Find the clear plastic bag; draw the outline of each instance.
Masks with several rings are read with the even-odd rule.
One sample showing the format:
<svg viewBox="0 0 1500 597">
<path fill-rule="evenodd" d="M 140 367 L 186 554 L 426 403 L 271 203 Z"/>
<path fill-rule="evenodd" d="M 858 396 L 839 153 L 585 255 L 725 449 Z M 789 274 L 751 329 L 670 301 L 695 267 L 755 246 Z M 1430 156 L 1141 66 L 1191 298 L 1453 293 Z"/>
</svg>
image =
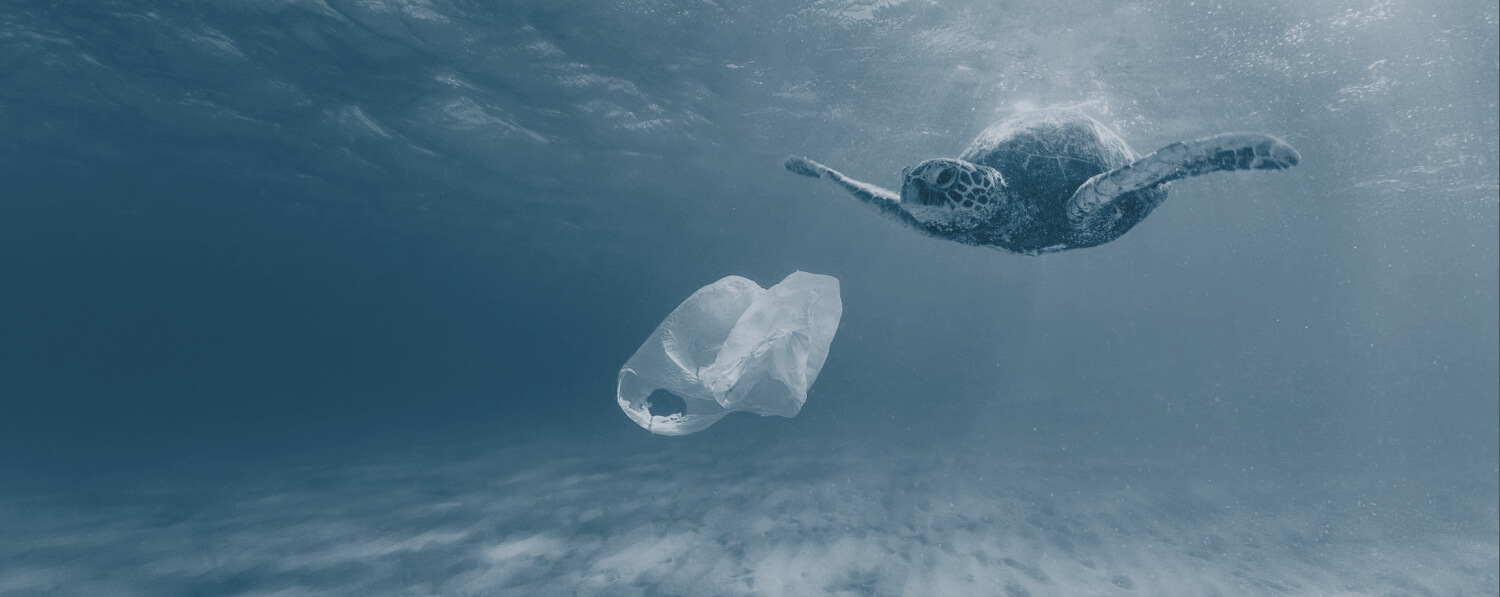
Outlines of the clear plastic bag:
<svg viewBox="0 0 1500 597">
<path fill-rule="evenodd" d="M 703 430 L 733 411 L 792 417 L 799 412 L 825 361 L 843 311 L 837 278 L 830 276 L 797 271 L 767 290 L 740 276 L 729 276 L 699 290 L 674 309 L 619 371 L 617 397 L 621 409 L 641 427 L 659 435 L 683 435 Z"/>
</svg>

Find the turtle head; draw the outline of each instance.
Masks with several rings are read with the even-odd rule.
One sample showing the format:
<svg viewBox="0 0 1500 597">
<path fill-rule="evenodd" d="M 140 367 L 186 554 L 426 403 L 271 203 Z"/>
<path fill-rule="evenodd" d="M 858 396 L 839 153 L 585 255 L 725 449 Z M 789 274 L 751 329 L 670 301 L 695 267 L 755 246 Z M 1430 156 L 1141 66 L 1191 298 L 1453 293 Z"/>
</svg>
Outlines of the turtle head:
<svg viewBox="0 0 1500 597">
<path fill-rule="evenodd" d="M 992 168 L 957 159 L 939 158 L 925 161 L 904 170 L 900 206 L 926 227 L 936 230 L 957 232 L 974 229 L 984 225 L 1000 206 L 1005 183 L 999 172 Z"/>
</svg>

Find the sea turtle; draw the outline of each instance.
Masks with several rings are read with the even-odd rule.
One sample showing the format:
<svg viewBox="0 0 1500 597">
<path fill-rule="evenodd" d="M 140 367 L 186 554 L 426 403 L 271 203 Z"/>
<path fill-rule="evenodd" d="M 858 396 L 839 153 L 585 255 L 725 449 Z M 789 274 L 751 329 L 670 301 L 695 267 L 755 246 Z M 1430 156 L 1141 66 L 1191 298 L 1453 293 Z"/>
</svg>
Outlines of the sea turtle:
<svg viewBox="0 0 1500 597">
<path fill-rule="evenodd" d="M 862 182 L 803 157 L 788 157 L 784 167 L 797 174 L 833 180 L 863 202 L 926 234 L 971 245 L 990 246 L 1014 253 L 1032 255 L 1100 245 L 1122 236 L 1165 200 L 1168 182 L 1217 171 L 1285 169 L 1300 163 L 1299 153 L 1284 141 L 1268 135 L 1251 133 L 1224 133 L 1192 141 L 1175 143 L 1140 158 L 1119 136 L 1099 122 L 1076 110 L 1053 108 L 1022 113 L 987 127 L 958 159 L 933 158 L 904 170 L 900 193 Z"/>
</svg>

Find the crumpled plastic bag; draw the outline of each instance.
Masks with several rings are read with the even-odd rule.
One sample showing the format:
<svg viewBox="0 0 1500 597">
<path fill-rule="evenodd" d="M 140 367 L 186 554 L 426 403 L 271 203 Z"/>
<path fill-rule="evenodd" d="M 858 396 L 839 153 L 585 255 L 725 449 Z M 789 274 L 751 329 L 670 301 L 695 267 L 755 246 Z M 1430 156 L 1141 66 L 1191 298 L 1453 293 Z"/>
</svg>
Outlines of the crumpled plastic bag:
<svg viewBox="0 0 1500 597">
<path fill-rule="evenodd" d="M 695 292 L 669 314 L 618 373 L 617 400 L 624 413 L 642 427 L 659 435 L 684 435 L 703 430 L 735 410 L 791 418 L 799 412 L 826 359 L 842 313 L 838 279 L 831 276 L 796 271 L 768 290 L 741 276 L 728 276 Z"/>
</svg>

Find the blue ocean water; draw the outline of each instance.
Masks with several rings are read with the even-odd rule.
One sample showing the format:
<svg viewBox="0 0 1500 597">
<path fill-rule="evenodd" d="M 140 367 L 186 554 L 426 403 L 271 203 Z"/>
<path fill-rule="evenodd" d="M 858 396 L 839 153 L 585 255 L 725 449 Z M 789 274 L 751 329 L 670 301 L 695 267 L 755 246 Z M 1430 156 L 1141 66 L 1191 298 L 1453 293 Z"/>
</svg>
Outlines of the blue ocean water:
<svg viewBox="0 0 1500 597">
<path fill-rule="evenodd" d="M 7 0 L 0 4 L 0 431 L 0 595 L 1479 595 L 1500 593 L 1500 47 L 1496 4 L 1475 0 L 1154 1 L 924 0 L 707 1 L 215 0 L 146 3 Z M 935 156 L 957 156 L 987 124 L 1030 109 L 1070 106 L 1113 128 L 1139 152 L 1228 130 L 1272 133 L 1300 149 L 1302 164 L 1285 172 L 1218 173 L 1175 183 L 1169 200 L 1123 238 L 1099 247 L 1028 258 L 924 237 L 873 214 L 830 185 L 785 172 L 786 155 L 807 155 L 860 179 L 895 188 L 902 168 Z M 769 286 L 797 269 L 838 277 L 844 315 L 823 371 L 795 419 L 736 414 L 690 437 L 653 437 L 623 416 L 614 399 L 616 372 L 670 310 L 698 288 L 733 273 Z"/>
</svg>

